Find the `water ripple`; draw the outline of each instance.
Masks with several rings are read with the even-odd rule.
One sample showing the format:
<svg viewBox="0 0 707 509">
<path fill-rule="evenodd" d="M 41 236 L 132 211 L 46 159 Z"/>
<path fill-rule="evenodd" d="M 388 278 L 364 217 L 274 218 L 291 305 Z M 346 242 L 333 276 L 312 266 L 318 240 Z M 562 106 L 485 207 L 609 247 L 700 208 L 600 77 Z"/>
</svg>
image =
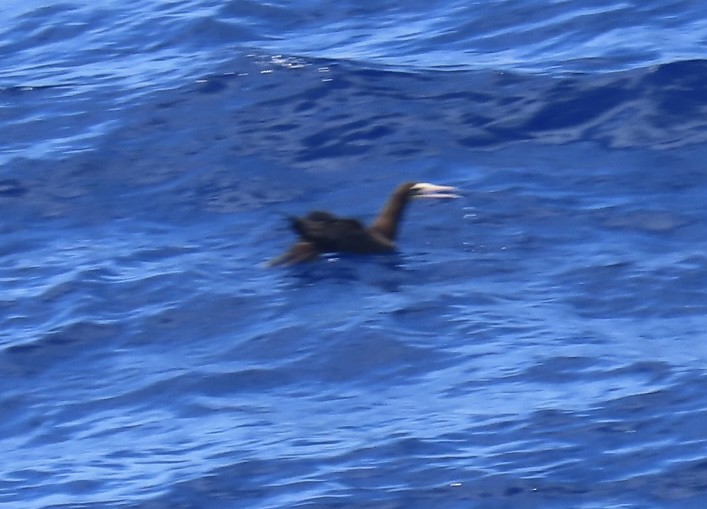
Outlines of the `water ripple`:
<svg viewBox="0 0 707 509">
<path fill-rule="evenodd" d="M 0 157 L 0 413 L 0 501 L 12 507 L 432 507 L 705 507 L 705 309 L 707 281 L 704 228 L 706 218 L 704 6 L 694 2 L 514 2 L 279 2 L 147 1 L 129 7 L 114 0 L 97 4 L 78 1 L 45 7 L 11 2 L 0 11 L 2 149 Z M 463 198 L 445 203 L 418 200 L 408 208 L 396 255 L 374 257 L 329 255 L 302 267 L 266 269 L 262 265 L 294 241 L 285 216 L 322 208 L 368 221 L 401 180 L 444 182 L 459 187 Z"/>
</svg>

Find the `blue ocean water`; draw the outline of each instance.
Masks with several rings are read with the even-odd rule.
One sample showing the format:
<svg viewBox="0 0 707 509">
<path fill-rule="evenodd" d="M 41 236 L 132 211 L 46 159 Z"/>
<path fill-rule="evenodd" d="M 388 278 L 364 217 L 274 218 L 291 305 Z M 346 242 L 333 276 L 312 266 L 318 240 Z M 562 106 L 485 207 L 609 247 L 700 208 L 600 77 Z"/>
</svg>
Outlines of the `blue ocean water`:
<svg viewBox="0 0 707 509">
<path fill-rule="evenodd" d="M 707 3 L 691 1 L 375 1 L 70 1 L 8 0 L 0 11 L 0 322 L 0 505 L 15 508 L 624 508 L 698 508 L 707 506 L 707 228 Z M 299 267 L 264 267 L 294 240 L 283 216 L 321 209 L 370 220 L 397 183 L 410 180 L 455 185 L 464 195 L 457 201 L 413 203 L 402 228 L 399 254 L 375 257 L 331 256 Z"/>
</svg>

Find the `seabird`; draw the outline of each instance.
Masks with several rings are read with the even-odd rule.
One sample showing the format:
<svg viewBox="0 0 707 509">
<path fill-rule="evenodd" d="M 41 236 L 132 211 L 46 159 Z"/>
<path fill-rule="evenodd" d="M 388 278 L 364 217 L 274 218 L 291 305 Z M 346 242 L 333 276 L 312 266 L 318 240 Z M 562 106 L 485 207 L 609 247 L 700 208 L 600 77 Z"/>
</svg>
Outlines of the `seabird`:
<svg viewBox="0 0 707 509">
<path fill-rule="evenodd" d="M 397 187 L 377 217 L 369 227 L 364 226 L 361 222 L 355 219 L 338 217 L 328 212 L 314 211 L 303 217 L 289 217 L 290 225 L 300 238 L 289 250 L 269 262 L 269 266 L 299 263 L 316 259 L 321 253 L 334 252 L 363 254 L 386 253 L 397 250 L 395 240 L 405 208 L 411 198 L 457 198 L 456 189 L 450 186 L 442 186 L 426 183 L 405 182 Z"/>
</svg>

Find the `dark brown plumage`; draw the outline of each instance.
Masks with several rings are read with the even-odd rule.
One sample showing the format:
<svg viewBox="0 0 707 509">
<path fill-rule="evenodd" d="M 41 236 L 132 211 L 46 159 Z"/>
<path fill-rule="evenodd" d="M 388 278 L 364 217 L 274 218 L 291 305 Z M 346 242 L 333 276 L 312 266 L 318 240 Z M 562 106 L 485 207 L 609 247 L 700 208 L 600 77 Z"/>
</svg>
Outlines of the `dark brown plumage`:
<svg viewBox="0 0 707 509">
<path fill-rule="evenodd" d="M 281 256 L 271 261 L 269 265 L 292 264 L 316 259 L 320 253 L 331 252 L 344 252 L 361 254 L 390 252 L 396 249 L 395 241 L 400 223 L 409 200 L 414 197 L 449 198 L 456 197 L 455 188 L 422 183 L 407 182 L 397 187 L 377 217 L 368 228 L 356 219 L 340 218 L 327 212 L 315 211 L 303 217 L 290 217 L 291 228 L 299 235 L 300 240 Z"/>
</svg>

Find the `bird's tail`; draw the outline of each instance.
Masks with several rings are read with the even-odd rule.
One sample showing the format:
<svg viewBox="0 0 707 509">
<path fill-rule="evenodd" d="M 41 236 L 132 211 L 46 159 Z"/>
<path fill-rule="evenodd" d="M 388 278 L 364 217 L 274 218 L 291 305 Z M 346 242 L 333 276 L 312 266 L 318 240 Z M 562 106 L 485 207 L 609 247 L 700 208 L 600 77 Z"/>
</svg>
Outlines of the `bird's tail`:
<svg viewBox="0 0 707 509">
<path fill-rule="evenodd" d="M 319 252 L 313 244 L 309 242 L 297 242 L 290 247 L 285 253 L 269 261 L 266 265 L 268 267 L 272 267 L 282 265 L 290 265 L 314 260 L 319 256 Z"/>
</svg>

